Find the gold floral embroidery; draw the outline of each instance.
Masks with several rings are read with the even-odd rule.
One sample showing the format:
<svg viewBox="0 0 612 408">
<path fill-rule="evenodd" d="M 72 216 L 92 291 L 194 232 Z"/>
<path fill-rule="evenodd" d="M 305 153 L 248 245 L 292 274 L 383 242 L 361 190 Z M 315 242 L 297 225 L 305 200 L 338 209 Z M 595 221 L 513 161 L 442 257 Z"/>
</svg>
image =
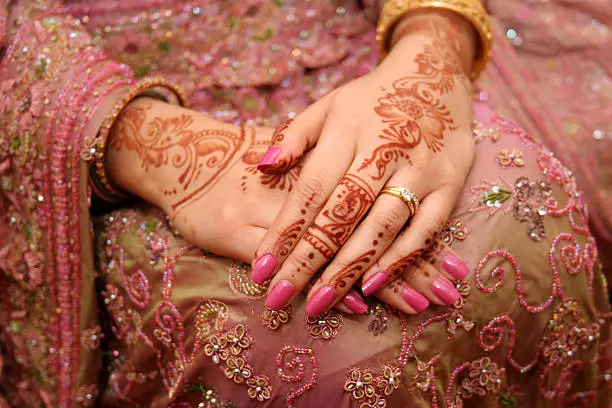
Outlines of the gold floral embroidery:
<svg viewBox="0 0 612 408">
<path fill-rule="evenodd" d="M 262 324 L 269 329 L 274 331 L 279 329 L 283 325 L 289 322 L 291 316 L 292 310 L 291 304 L 287 306 L 287 307 L 278 311 L 273 310 L 266 306 L 262 315 Z"/>
<path fill-rule="evenodd" d="M 456 240 L 463 241 L 467 236 L 468 230 L 463 221 L 459 219 L 451 219 L 446 222 L 444 227 L 440 233 L 440 240 L 446 245 L 450 245 Z"/>
<path fill-rule="evenodd" d="M 514 166 L 517 167 L 524 167 L 524 161 L 522 157 L 522 153 L 519 149 L 514 149 L 511 151 L 508 149 L 502 149 L 496 157 L 496 160 L 501 167 L 506 168 Z"/>
<path fill-rule="evenodd" d="M 483 396 L 488 393 L 495 394 L 499 394 L 501 386 L 505 379 L 505 369 L 500 367 L 488 357 L 484 357 L 480 359 L 473 361 L 469 366 L 468 376 L 461 381 L 461 387 L 457 393 L 464 399 L 468 399 L 474 396 Z"/>
<path fill-rule="evenodd" d="M 226 360 L 227 367 L 225 370 L 225 376 L 229 379 L 233 380 L 235 383 L 239 384 L 243 383 L 246 379 L 250 378 L 252 374 L 252 369 L 250 365 L 246 363 L 242 357 L 231 357 Z"/>
<path fill-rule="evenodd" d="M 241 355 L 243 351 L 249 348 L 252 342 L 252 338 L 247 334 L 246 327 L 242 325 L 237 325 L 233 331 L 227 332 L 225 336 L 228 345 L 232 354 L 236 356 Z"/>
<path fill-rule="evenodd" d="M 307 316 L 307 325 L 309 328 L 309 332 L 312 337 L 319 338 L 326 340 L 332 340 L 337 334 L 338 329 L 342 326 L 343 320 L 341 316 L 335 312 L 329 311 L 318 317 Z"/>
<path fill-rule="evenodd" d="M 271 395 L 271 391 L 270 380 L 267 376 L 259 376 L 247 379 L 248 391 L 249 397 L 258 401 L 263 402 L 269 399 Z"/>
</svg>

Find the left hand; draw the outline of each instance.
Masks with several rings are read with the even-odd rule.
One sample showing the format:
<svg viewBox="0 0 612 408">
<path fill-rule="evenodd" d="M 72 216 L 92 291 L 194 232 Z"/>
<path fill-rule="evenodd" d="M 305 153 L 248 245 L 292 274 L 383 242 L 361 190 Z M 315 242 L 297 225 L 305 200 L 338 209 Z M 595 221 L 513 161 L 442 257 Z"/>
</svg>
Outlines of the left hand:
<svg viewBox="0 0 612 408">
<path fill-rule="evenodd" d="M 308 293 L 308 314 L 317 315 L 335 305 L 362 276 L 364 294 L 375 293 L 382 300 L 407 313 L 422 311 L 423 300 L 411 302 L 410 297 L 420 296 L 415 290 L 436 304 L 452 304 L 459 295 L 445 277 L 463 279 L 469 270 L 460 260 L 446 250 L 439 259 L 428 259 L 431 268 L 419 266 L 429 278 L 408 273 L 421 255 L 431 247 L 439 230 L 450 215 L 464 184 L 474 159 L 474 146 L 471 135 L 472 99 L 470 81 L 461 61 L 460 36 L 452 22 L 415 21 L 413 33 L 399 40 L 382 64 L 369 74 L 347 84 L 311 106 L 291 123 L 278 129 L 274 146 L 269 149 L 258 168 L 264 173 L 284 172 L 309 148 L 317 144 L 294 189 L 257 249 L 252 278 L 260 283 L 273 276 L 267 300 L 268 306 L 278 309 L 289 303 L 327 262 L 331 261 Z M 408 207 L 400 198 L 379 194 L 387 186 L 406 187 L 420 199 L 421 205 L 405 231 L 400 233 L 411 216 Z M 404 277 L 400 297 L 382 287 L 397 277 Z"/>
</svg>

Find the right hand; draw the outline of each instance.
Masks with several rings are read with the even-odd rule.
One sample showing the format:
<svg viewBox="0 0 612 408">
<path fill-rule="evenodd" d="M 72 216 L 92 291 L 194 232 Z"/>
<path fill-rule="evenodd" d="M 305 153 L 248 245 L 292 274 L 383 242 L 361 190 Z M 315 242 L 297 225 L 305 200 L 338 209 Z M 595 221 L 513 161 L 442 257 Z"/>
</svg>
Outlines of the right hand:
<svg viewBox="0 0 612 408">
<path fill-rule="evenodd" d="M 186 240 L 210 252 L 248 262 L 252 259 L 257 245 L 279 211 L 300 170 L 299 166 L 281 175 L 260 175 L 255 168 L 272 140 L 272 129 L 244 127 L 218 122 L 200 113 L 149 98 L 139 98 L 129 104 L 121 113 L 111 136 L 107 153 L 107 169 L 112 180 L 121 188 L 161 208 L 168 216 L 177 232 Z"/>
</svg>

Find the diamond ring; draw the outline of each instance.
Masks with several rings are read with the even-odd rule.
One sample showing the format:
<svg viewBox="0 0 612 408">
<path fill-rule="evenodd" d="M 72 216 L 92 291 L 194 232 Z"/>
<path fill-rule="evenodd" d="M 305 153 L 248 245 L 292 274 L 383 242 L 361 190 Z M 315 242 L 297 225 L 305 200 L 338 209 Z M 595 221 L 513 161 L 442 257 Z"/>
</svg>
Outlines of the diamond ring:
<svg viewBox="0 0 612 408">
<path fill-rule="evenodd" d="M 408 207 L 410 211 L 410 218 L 414 216 L 419 207 L 419 201 L 415 194 L 406 188 L 397 186 L 388 186 L 383 189 L 380 194 L 388 194 L 396 197 L 401 199 Z"/>
</svg>

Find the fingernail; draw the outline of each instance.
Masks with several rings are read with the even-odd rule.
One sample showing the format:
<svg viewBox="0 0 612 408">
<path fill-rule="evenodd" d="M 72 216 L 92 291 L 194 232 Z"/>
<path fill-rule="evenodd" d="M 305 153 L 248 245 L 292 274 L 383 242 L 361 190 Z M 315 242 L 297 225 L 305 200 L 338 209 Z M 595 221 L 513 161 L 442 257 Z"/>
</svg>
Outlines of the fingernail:
<svg viewBox="0 0 612 408">
<path fill-rule="evenodd" d="M 276 258 L 271 254 L 266 254 L 259 257 L 256 261 L 252 269 L 251 274 L 251 279 L 256 283 L 261 285 L 266 281 L 273 275 L 276 265 Z"/>
<path fill-rule="evenodd" d="M 420 312 L 426 309 L 429 305 L 429 301 L 417 291 L 410 287 L 405 286 L 403 290 L 402 296 L 405 302 L 416 311 Z"/>
<path fill-rule="evenodd" d="M 456 279 L 461 280 L 465 279 L 470 272 L 469 268 L 467 266 L 463 261 L 453 254 L 447 252 L 443 255 L 442 264 L 442 269 L 447 273 Z"/>
<path fill-rule="evenodd" d="M 350 315 L 354 315 L 355 313 L 344 304 L 345 303 L 339 302 L 333 307 L 337 310 L 343 313 Z"/>
<path fill-rule="evenodd" d="M 357 314 L 363 314 L 368 311 L 368 307 L 359 294 L 352 290 L 345 295 L 346 296 L 342 299 L 342 303 L 346 306 L 353 312 Z"/>
<path fill-rule="evenodd" d="M 266 304 L 270 309 L 275 310 L 279 310 L 285 307 L 294 294 L 295 290 L 294 286 L 288 281 L 282 280 L 277 284 L 275 285 L 268 295 L 266 299 Z"/>
<path fill-rule="evenodd" d="M 281 149 L 277 146 L 270 146 L 266 152 L 263 156 L 258 165 L 258 168 L 264 166 L 269 166 L 275 163 L 276 163 L 277 160 L 280 154 Z"/>
<path fill-rule="evenodd" d="M 447 280 L 443 278 L 437 277 L 434 281 L 432 285 L 432 290 L 435 295 L 441 300 L 448 305 L 452 304 L 460 297 L 460 293 L 455 289 L 453 284 Z"/>
<path fill-rule="evenodd" d="M 389 280 L 389 276 L 386 272 L 378 272 L 367 280 L 362 286 L 362 293 L 366 296 L 368 296 L 375 292 Z"/>
<path fill-rule="evenodd" d="M 331 306 L 337 295 L 334 289 L 328 286 L 324 286 L 319 289 L 312 297 L 308 303 L 306 310 L 310 316 L 314 317 L 318 316 L 327 310 Z"/>
</svg>

